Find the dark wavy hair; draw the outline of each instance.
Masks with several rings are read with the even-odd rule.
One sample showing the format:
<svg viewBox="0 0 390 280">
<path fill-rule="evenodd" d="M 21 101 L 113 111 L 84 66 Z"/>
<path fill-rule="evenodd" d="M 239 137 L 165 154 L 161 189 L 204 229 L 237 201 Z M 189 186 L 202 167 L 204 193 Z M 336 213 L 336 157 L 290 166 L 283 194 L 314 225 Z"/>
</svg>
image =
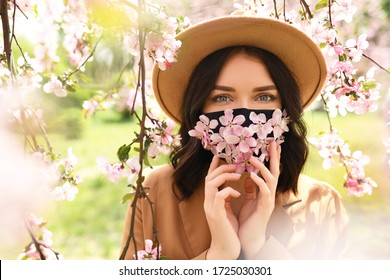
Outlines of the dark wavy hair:
<svg viewBox="0 0 390 280">
<path fill-rule="evenodd" d="M 277 195 L 290 191 L 296 194 L 297 190 L 298 178 L 306 161 L 308 153 L 308 146 L 306 138 L 306 126 L 302 117 L 303 109 L 298 86 L 294 76 L 280 59 L 270 52 L 251 46 L 234 46 L 221 49 L 209 55 L 201 61 L 193 72 L 186 90 L 181 110 L 182 125 L 179 132 L 181 136 L 181 146 L 170 155 L 171 162 L 175 170 L 173 176 L 174 183 L 181 192 L 181 199 L 188 199 L 198 187 L 202 188 L 213 154 L 203 148 L 199 139 L 189 136 L 188 131 L 194 128 L 201 114 L 206 100 L 213 89 L 222 68 L 229 58 L 236 54 L 241 53 L 257 59 L 265 64 L 280 95 L 282 106 L 287 112 L 291 119 L 288 132 L 284 133 L 285 141 L 282 145 L 281 170 L 277 187 Z"/>
</svg>

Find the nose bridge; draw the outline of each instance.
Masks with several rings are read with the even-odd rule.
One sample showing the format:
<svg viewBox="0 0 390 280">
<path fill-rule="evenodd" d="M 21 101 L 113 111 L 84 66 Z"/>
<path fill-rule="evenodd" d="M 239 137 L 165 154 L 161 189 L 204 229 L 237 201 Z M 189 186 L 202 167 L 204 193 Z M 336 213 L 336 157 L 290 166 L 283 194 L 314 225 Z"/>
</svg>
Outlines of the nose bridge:
<svg viewBox="0 0 390 280">
<path fill-rule="evenodd" d="M 241 93 L 239 97 L 239 101 L 238 103 L 240 104 L 238 104 L 240 108 L 246 108 L 250 109 L 251 105 L 251 101 L 248 95 L 246 94 Z"/>
</svg>

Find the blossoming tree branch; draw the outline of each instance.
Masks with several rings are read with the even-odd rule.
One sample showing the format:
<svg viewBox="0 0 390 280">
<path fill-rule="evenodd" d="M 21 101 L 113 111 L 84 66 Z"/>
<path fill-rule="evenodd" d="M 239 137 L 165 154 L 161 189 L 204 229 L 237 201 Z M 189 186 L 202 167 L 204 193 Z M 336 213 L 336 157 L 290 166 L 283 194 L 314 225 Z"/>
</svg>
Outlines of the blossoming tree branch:
<svg viewBox="0 0 390 280">
<path fill-rule="evenodd" d="M 118 162 L 109 162 L 105 157 L 97 157 L 97 166 L 113 182 L 118 184 L 120 178 L 125 177 L 130 191 L 123 198 L 123 202 L 130 201 L 133 208 L 139 199 L 146 199 L 152 204 L 143 185 L 145 167 L 152 167 L 153 161 L 161 154 L 167 154 L 179 144 L 180 138 L 175 134 L 174 123 L 160 111 L 152 93 L 149 77 L 150 65 L 155 62 L 162 71 L 174 65 L 182 42 L 175 39 L 176 34 L 190 25 L 190 19 L 182 16 L 168 16 L 162 7 L 149 1 L 113 0 L 102 1 L 86 0 L 51 1 L 39 0 L 0 0 L 3 37 L 3 47 L 0 62 L 0 93 L 2 117 L 14 123 L 24 140 L 25 154 L 40 162 L 36 171 L 39 177 L 44 173 L 47 180 L 38 183 L 44 185 L 49 195 L 56 200 L 74 200 L 78 190 L 77 186 L 81 179 L 74 169 L 77 159 L 70 146 L 66 158 L 59 157 L 50 141 L 42 117 L 43 113 L 40 102 L 31 102 L 31 96 L 46 93 L 61 98 L 78 92 L 80 81 L 94 83 L 86 78 L 89 62 L 93 59 L 100 42 L 108 35 L 117 38 L 131 57 L 115 79 L 115 84 L 103 87 L 83 103 L 84 115 L 91 118 L 97 111 L 103 111 L 122 102 L 120 93 L 125 93 L 124 106 L 138 122 L 139 130 L 134 132 L 130 141 L 119 147 L 117 152 Z M 364 169 L 370 158 L 361 151 L 352 151 L 332 122 L 332 118 L 349 113 L 364 114 L 377 110 L 380 96 L 380 86 L 375 79 L 375 70 L 389 72 L 365 52 L 370 45 L 365 34 L 345 40 L 340 38 L 339 23 L 350 23 L 357 10 L 351 0 L 325 0 L 313 1 L 297 0 L 289 7 L 285 1 L 270 1 L 244 0 L 234 6 L 238 13 L 255 16 L 270 17 L 293 24 L 306 32 L 317 42 L 328 59 L 328 81 L 321 95 L 321 100 L 329 120 L 329 129 L 317 137 L 309 140 L 317 149 L 323 159 L 323 168 L 328 169 L 338 163 L 345 167 L 345 186 L 349 195 L 360 196 L 371 193 L 376 184 L 366 173 Z M 44 220 L 35 216 L 32 208 L 30 213 L 23 213 L 26 227 L 31 237 L 31 241 L 20 256 L 21 259 L 60 259 L 61 255 L 52 248 L 51 233 L 46 229 Z M 160 259 L 163 246 L 152 248 L 152 244 L 158 244 L 158 229 L 154 229 L 154 242 L 146 240 L 146 248 L 135 248 L 137 259 Z M 18 22 L 27 22 L 34 34 L 34 51 L 27 52 L 19 40 Z M 358 71 L 354 65 L 362 59 L 369 59 L 373 66 L 365 75 L 357 76 Z M 129 246 L 136 246 L 133 232 L 134 216 L 132 220 L 129 238 L 120 258 L 123 259 Z M 56 67 L 60 61 L 59 51 L 66 52 L 68 70 Z M 243 144 L 234 138 L 232 143 L 242 150 L 252 145 L 250 136 Z M 218 138 L 216 146 L 212 148 L 226 152 L 227 147 L 225 139 Z M 201 129 L 195 130 L 192 135 L 201 138 Z M 261 116 L 253 116 L 260 120 Z"/>
</svg>

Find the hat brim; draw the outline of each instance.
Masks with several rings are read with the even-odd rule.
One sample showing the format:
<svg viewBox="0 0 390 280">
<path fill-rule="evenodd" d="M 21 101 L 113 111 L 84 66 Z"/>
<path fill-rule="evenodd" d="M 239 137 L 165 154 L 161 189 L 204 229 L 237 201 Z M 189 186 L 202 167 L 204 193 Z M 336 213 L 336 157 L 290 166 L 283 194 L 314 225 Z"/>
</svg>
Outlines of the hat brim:
<svg viewBox="0 0 390 280">
<path fill-rule="evenodd" d="M 302 104 L 304 108 L 310 105 L 321 91 L 326 80 L 327 70 L 325 60 L 318 46 L 303 32 L 289 24 L 274 19 L 268 18 L 237 16 L 230 16 L 212 19 L 192 26 L 177 35 L 177 39 L 182 41 L 182 45 L 178 53 L 177 60 L 171 67 L 164 71 L 160 70 L 157 65 L 154 65 L 152 80 L 154 93 L 159 104 L 165 113 L 176 122 L 181 123 L 181 116 L 182 102 L 191 74 L 200 61 L 210 54 L 220 49 L 231 46 L 245 45 L 257 47 L 268 51 L 279 57 L 286 65 L 296 78 L 300 91 Z"/>
</svg>

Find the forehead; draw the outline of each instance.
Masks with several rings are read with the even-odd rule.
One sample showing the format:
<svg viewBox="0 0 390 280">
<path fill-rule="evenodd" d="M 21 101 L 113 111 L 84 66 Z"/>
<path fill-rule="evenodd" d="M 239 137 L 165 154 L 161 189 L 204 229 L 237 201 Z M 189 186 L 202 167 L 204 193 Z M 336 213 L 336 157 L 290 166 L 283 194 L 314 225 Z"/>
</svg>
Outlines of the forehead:
<svg viewBox="0 0 390 280">
<path fill-rule="evenodd" d="M 259 83 L 261 84 L 266 83 L 273 84 L 271 76 L 264 62 L 259 58 L 253 55 L 249 55 L 242 52 L 231 55 L 227 60 L 221 69 L 217 79 L 217 83 L 226 83 L 230 84 L 239 83 L 253 84 Z"/>
</svg>

